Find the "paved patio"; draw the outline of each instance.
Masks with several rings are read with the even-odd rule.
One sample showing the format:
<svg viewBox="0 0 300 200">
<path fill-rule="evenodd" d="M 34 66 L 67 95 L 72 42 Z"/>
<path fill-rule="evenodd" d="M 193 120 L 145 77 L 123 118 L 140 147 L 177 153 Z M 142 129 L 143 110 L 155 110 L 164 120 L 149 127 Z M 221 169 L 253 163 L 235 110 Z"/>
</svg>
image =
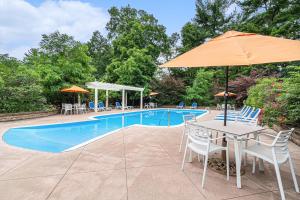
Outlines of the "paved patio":
<svg viewBox="0 0 300 200">
<path fill-rule="evenodd" d="M 55 154 L 39 152 L 16 148 L 8 145 L 0 140 L 0 199 L 6 200 L 15 199 L 65 199 L 138 200 L 172 200 L 231 199 L 262 200 L 280 199 L 275 174 L 273 167 L 265 163 L 265 172 L 252 175 L 250 161 L 246 170 L 246 175 L 242 176 L 242 189 L 237 189 L 235 184 L 236 178 L 231 176 L 228 182 L 224 176 L 208 170 L 204 189 L 201 188 L 201 177 L 203 170 L 202 164 L 195 159 L 192 163 L 186 164 L 184 173 L 180 169 L 182 155 L 178 151 L 182 127 L 170 128 L 161 128 L 129 127 L 73 151 Z M 66 116 L 53 116 L 44 118 L 5 123 L 0 123 L 0 136 L 10 127 L 32 124 L 41 124 L 72 121 L 85 120 L 94 113 L 84 115 Z M 288 165 L 280 167 L 287 199 L 300 199 L 300 195 L 294 191 L 293 184 Z M 300 182 L 300 148 L 291 143 L 290 149 L 296 168 L 298 182 Z M 199 120 L 206 120 L 211 119 L 216 115 L 217 111 L 213 111 Z M 233 151 L 230 158 L 233 159 Z"/>
</svg>

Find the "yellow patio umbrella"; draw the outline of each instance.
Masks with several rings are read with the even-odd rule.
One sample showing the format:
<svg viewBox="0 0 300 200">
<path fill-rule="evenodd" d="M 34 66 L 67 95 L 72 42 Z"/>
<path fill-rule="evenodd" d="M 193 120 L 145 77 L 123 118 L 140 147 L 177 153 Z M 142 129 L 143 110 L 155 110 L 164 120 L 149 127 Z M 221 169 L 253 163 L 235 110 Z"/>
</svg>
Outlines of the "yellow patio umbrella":
<svg viewBox="0 0 300 200">
<path fill-rule="evenodd" d="M 80 87 L 73 85 L 72 87 L 63 89 L 62 88 L 61 92 L 65 92 L 76 93 L 87 93 L 90 92 Z M 80 98 L 79 94 L 78 95 L 78 104 L 80 104 Z"/>
<path fill-rule="evenodd" d="M 233 31 L 229 31 L 215 38 L 161 65 L 161 67 L 206 67 L 225 66 L 226 81 L 225 94 L 228 94 L 228 66 L 247 66 L 257 64 L 283 62 L 296 61 L 300 60 L 300 41 L 261 35 L 252 33 L 248 33 Z M 226 127 L 227 113 L 227 95 L 224 95 L 225 103 L 224 124 Z"/>
<path fill-rule="evenodd" d="M 216 97 L 225 97 L 223 96 L 227 93 L 225 91 L 221 92 L 220 92 L 214 95 Z M 229 92 L 226 94 L 229 94 L 226 96 L 232 97 L 237 95 L 234 93 Z"/>
</svg>

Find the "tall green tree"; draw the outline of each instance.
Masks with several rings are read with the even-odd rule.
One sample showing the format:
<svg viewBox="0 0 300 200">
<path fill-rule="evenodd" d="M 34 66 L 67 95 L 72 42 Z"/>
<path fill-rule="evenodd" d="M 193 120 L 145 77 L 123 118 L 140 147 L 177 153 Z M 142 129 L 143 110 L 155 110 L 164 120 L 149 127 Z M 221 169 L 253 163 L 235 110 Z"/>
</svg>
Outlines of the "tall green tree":
<svg viewBox="0 0 300 200">
<path fill-rule="evenodd" d="M 94 80 L 94 76 L 95 68 L 91 64 L 91 59 L 88 55 L 88 46 L 74 40 L 73 37 L 57 32 L 53 33 L 48 35 L 42 35 L 42 39 L 40 43 L 40 47 L 36 49 L 32 49 L 29 53 L 26 54 L 24 61 L 27 66 L 34 69 L 39 74 L 45 95 L 49 103 L 56 104 L 61 103 L 63 96 L 60 92 L 60 88 L 72 85 L 84 85 L 85 82 Z"/>
<path fill-rule="evenodd" d="M 92 37 L 88 42 L 87 44 L 88 48 L 88 54 L 91 58 L 92 64 L 97 70 L 95 76 L 97 79 L 101 78 L 105 75 L 106 69 L 106 68 L 111 62 L 113 54 L 112 48 L 107 38 L 104 37 L 99 31 L 95 31 L 92 36 Z"/>
<path fill-rule="evenodd" d="M 267 35 L 278 36 L 278 37 L 283 36 L 287 38 L 296 39 L 300 39 L 300 5 L 299 0 L 239 0 L 238 3 L 242 10 L 237 28 L 243 31 L 259 33 Z"/>
<path fill-rule="evenodd" d="M 170 38 L 167 36 L 165 27 L 159 24 L 157 19 L 152 15 L 143 10 L 138 10 L 127 6 L 119 9 L 113 6 L 109 11 L 111 17 L 106 27 L 108 31 L 108 38 L 112 40 L 113 54 L 113 58 L 111 63 L 107 68 L 106 81 L 138 86 L 147 87 L 156 70 L 156 65 L 160 56 L 164 54 L 168 54 L 170 49 Z"/>
<path fill-rule="evenodd" d="M 187 87 L 187 94 L 186 99 L 191 102 L 191 101 L 195 101 L 200 105 L 209 105 L 212 103 L 213 99 L 213 79 L 214 75 L 213 72 L 205 70 L 206 69 L 202 69 L 198 70 L 196 77 L 194 80 L 192 87 Z"/>
<path fill-rule="evenodd" d="M 225 32 L 226 31 L 231 29 L 235 24 L 235 19 L 237 15 L 236 10 L 235 12 L 234 5 L 235 5 L 233 0 L 196 0 L 196 14 L 194 18 L 191 22 L 186 23 L 183 27 L 181 31 L 182 43 L 182 47 L 181 51 L 185 52 L 196 46 L 203 43 L 207 40 Z"/>
<path fill-rule="evenodd" d="M 182 46 L 179 50 L 179 53 L 184 53 L 212 38 L 217 36 L 232 28 L 236 22 L 236 18 L 237 14 L 234 8 L 235 5 L 233 0 L 213 0 L 215 1 L 207 0 L 196 0 L 196 14 L 192 21 L 189 22 L 184 25 L 181 31 L 181 42 Z M 171 69 L 173 75 L 185 81 L 186 85 L 192 85 L 194 80 L 197 73 L 197 69 L 193 68 L 181 69 Z M 212 70 L 215 71 L 215 69 Z"/>
</svg>

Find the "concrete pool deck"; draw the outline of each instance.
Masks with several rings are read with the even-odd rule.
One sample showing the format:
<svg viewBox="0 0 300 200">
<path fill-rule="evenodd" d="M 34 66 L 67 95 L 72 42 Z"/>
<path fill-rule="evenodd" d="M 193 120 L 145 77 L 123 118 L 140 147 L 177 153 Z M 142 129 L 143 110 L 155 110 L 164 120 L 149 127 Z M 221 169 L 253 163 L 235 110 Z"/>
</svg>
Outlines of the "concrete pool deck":
<svg viewBox="0 0 300 200">
<path fill-rule="evenodd" d="M 251 160 L 249 157 L 246 173 L 242 178 L 242 189 L 237 189 L 235 184 L 236 178 L 231 176 L 228 182 L 225 176 L 218 174 L 211 170 L 207 171 L 206 181 L 204 189 L 201 188 L 201 177 L 204 167 L 196 159 L 191 163 L 187 163 L 184 172 L 180 169 L 183 154 L 178 152 L 182 127 L 161 128 L 136 126 L 123 129 L 78 149 L 72 151 L 60 153 L 49 153 L 26 150 L 8 145 L 1 140 L 0 145 L 0 199 L 8 200 L 13 199 L 73 199 L 130 200 L 182 200 L 205 199 L 234 199 L 259 200 L 280 199 L 275 173 L 273 166 L 265 163 L 265 173 L 257 172 L 253 176 L 251 172 Z M 0 123 L 0 131 L 1 137 L 8 128 L 20 126 L 88 120 L 88 116 L 95 116 L 95 112 L 82 115 L 72 115 L 66 116 L 60 115 L 20 121 Z M 288 164 L 281 166 L 281 173 L 283 180 L 285 192 L 287 199 L 299 199 L 300 195 L 295 192 Z M 294 161 L 298 180 L 300 183 L 300 148 L 291 142 L 289 148 Z M 198 119 L 200 121 L 214 118 L 218 111 L 214 111 Z M 117 112 L 121 111 L 99 112 L 98 115 Z M 234 160 L 233 152 L 231 152 L 231 160 Z"/>
</svg>

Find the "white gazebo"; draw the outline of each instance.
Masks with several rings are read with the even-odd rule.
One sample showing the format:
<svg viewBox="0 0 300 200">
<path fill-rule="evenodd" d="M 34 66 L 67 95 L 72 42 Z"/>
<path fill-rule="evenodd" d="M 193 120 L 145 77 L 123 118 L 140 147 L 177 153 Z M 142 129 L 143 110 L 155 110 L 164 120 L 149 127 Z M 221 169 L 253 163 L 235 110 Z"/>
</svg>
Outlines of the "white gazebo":
<svg viewBox="0 0 300 200">
<path fill-rule="evenodd" d="M 140 93 L 140 109 L 143 109 L 143 94 L 144 88 L 135 87 L 131 86 L 122 85 L 109 83 L 105 83 L 96 81 L 94 82 L 87 82 L 86 85 L 88 88 L 96 90 L 95 91 L 95 98 L 94 105 L 95 103 L 94 109 L 96 113 L 98 109 L 98 90 L 105 90 L 106 92 L 106 107 L 108 107 L 108 91 L 122 91 L 122 110 L 124 111 L 125 106 L 127 106 L 127 92 L 125 91 L 139 91 Z"/>
</svg>

